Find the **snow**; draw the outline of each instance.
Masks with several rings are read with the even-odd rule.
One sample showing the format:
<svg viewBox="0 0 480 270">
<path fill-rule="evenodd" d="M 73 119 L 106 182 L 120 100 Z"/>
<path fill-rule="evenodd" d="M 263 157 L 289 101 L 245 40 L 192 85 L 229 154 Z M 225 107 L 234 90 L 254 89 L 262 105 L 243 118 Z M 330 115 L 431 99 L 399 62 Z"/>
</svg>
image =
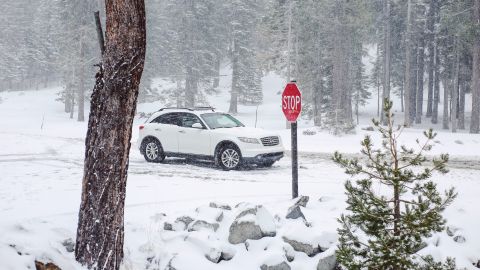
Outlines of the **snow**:
<svg viewBox="0 0 480 270">
<path fill-rule="evenodd" d="M 310 202 L 302 211 L 312 228 L 299 227 L 302 223 L 284 219 L 288 208 L 292 205 L 290 160 L 288 156 L 268 169 L 249 169 L 225 172 L 214 168 L 207 162 L 196 163 L 179 159 L 170 159 L 162 164 L 148 164 L 132 144 L 125 211 L 125 257 L 123 269 L 144 269 L 149 262 L 164 267 L 171 261 L 178 269 L 257 269 L 262 264 L 284 261 L 275 250 L 282 249 L 281 236 L 291 234 L 302 240 L 332 246 L 336 238 L 337 219 L 345 208 L 344 181 L 348 177 L 329 159 L 334 150 L 353 154 L 358 152 L 359 142 L 365 134 L 370 134 L 378 145 L 378 136 L 361 129 L 369 125 L 368 119 L 376 110 L 375 104 L 368 104 L 355 134 L 337 137 L 324 130 L 317 130 L 316 135 L 303 135 L 302 130 L 313 130 L 310 121 L 300 120 L 299 142 L 300 154 L 299 183 L 300 194 L 310 196 Z M 0 241 L 0 264 L 2 269 L 34 269 L 33 260 L 53 261 L 63 269 L 82 269 L 62 244 L 67 238 L 75 239 L 83 171 L 84 141 L 87 124 L 71 120 L 63 110 L 63 105 L 55 100 L 59 87 L 37 91 L 15 92 L 0 92 Z M 466 243 L 457 243 L 445 232 L 436 234 L 428 240 L 428 247 L 422 251 L 441 259 L 451 256 L 456 258 L 458 266 L 473 269 L 472 263 L 480 259 L 480 219 L 478 212 L 480 188 L 478 184 L 480 137 L 476 135 L 440 131 L 432 155 L 448 151 L 455 161 L 448 175 L 433 175 L 441 191 L 454 185 L 459 194 L 457 199 L 445 212 L 448 226 L 458 228 L 454 235 L 462 234 L 466 239 Z M 171 232 L 163 230 L 163 223 L 184 215 L 214 223 L 220 210 L 207 207 L 211 201 L 234 206 L 244 201 L 251 205 L 261 204 L 275 217 L 281 217 L 275 225 L 278 237 L 269 237 L 256 241 L 250 241 L 252 251 L 248 251 L 241 245 L 232 246 L 226 241 L 229 223 L 234 217 L 235 211 L 222 210 L 225 216 L 218 231 L 201 230 L 186 239 L 187 232 Z M 285 82 L 276 74 L 268 74 L 263 81 L 265 104 L 258 107 L 257 126 L 281 133 L 287 149 L 290 139 L 280 107 L 280 93 Z M 320 254 L 312 258 L 295 251 L 295 260 L 289 263 L 293 269 L 314 269 L 319 258 L 328 254 Z M 225 112 L 228 108 L 229 77 L 222 77 L 221 84 L 222 92 L 210 99 L 210 103 Z M 204 254 L 219 252 L 211 247 L 221 250 L 228 249 L 235 254 L 234 259 L 214 264 L 207 260 Z M 238 116 L 248 127 L 255 124 L 255 107 L 240 106 Z M 422 129 L 410 128 L 405 131 L 402 140 L 409 143 L 421 135 Z M 152 112 L 163 105 L 158 103 L 140 104 L 138 112 Z M 137 127 L 145 119 L 135 119 L 132 142 L 136 142 Z M 273 229 L 271 222 L 262 222 L 263 226 Z M 162 84 L 163 80 L 157 78 L 156 83 Z"/>
</svg>

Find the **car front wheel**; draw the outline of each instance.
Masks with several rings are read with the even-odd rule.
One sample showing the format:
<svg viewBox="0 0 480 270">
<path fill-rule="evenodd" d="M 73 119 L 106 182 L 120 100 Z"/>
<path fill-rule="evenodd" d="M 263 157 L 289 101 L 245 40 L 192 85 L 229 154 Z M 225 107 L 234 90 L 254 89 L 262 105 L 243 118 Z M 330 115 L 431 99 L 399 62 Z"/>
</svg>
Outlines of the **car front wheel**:
<svg viewBox="0 0 480 270">
<path fill-rule="evenodd" d="M 165 159 L 165 155 L 164 155 L 162 146 L 158 140 L 151 138 L 147 138 L 149 139 L 144 140 L 142 144 L 143 149 L 144 149 L 143 153 L 146 160 L 146 161 L 150 162 L 154 162 L 156 163 L 161 162 Z"/>
<path fill-rule="evenodd" d="M 237 147 L 231 145 L 227 145 L 220 150 L 217 157 L 217 162 L 223 170 L 232 170 L 237 169 L 240 167 L 242 160 L 241 154 Z"/>
</svg>

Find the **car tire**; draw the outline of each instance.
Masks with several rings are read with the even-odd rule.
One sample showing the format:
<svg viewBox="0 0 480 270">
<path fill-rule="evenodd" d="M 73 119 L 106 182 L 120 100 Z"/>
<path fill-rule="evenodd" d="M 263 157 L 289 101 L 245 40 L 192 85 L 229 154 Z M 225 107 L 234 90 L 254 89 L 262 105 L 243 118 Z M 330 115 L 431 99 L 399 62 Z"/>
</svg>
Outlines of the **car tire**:
<svg viewBox="0 0 480 270">
<path fill-rule="evenodd" d="M 165 155 L 162 147 L 160 142 L 156 139 L 152 138 L 148 138 L 142 141 L 142 147 L 145 160 L 148 162 L 152 162 L 157 163 L 161 162 L 165 159 Z"/>
<path fill-rule="evenodd" d="M 234 170 L 240 168 L 242 164 L 242 158 L 241 153 L 237 146 L 230 144 L 223 146 L 218 152 L 216 159 L 216 163 L 224 170 L 228 171 L 229 170 Z"/>
</svg>

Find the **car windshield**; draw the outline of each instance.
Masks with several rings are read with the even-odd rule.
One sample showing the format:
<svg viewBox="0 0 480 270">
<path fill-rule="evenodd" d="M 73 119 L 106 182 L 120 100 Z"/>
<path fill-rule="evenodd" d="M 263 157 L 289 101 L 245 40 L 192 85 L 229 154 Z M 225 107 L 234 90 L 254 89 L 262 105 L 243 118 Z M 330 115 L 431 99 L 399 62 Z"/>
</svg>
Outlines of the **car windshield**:
<svg viewBox="0 0 480 270">
<path fill-rule="evenodd" d="M 202 114 L 201 116 L 207 125 L 212 129 L 222 128 L 243 127 L 244 125 L 238 120 L 232 116 L 228 114 L 222 113 L 205 113 L 207 114 Z"/>
</svg>

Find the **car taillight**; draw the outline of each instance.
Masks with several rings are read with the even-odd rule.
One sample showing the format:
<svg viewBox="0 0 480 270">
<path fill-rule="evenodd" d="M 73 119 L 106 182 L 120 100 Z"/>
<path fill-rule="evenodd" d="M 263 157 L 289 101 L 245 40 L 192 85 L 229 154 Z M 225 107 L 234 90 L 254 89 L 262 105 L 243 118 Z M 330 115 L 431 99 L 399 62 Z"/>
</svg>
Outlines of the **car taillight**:
<svg viewBox="0 0 480 270">
<path fill-rule="evenodd" d="M 140 125 L 139 127 L 139 131 L 140 130 L 144 129 L 144 125 Z"/>
</svg>

